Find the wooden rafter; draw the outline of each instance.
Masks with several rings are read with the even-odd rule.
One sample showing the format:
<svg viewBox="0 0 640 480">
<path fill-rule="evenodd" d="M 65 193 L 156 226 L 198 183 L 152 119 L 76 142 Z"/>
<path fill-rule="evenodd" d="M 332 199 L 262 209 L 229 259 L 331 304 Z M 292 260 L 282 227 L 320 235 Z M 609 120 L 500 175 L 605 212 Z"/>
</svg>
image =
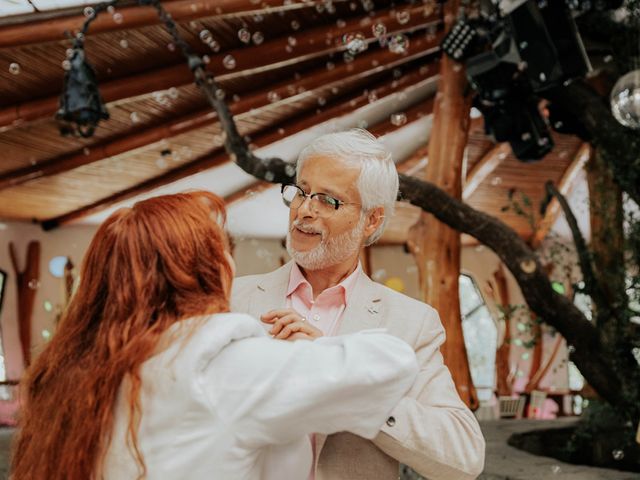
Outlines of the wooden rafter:
<svg viewBox="0 0 640 480">
<path fill-rule="evenodd" d="M 144 193 L 159 187 L 223 164 L 228 162 L 227 154 L 219 147 L 215 152 L 190 162 L 182 166 L 117 193 L 76 210 L 42 222 L 43 228 L 49 230 L 103 210 L 114 204 Z M 289 135 L 345 113 L 353 109 L 367 101 L 361 94 L 329 109 L 320 114 L 313 113 L 302 119 L 296 117 L 283 124 L 278 125 L 261 134 L 255 135 L 252 142 L 258 147 L 267 145 L 283 138 L 285 132 Z M 380 92 L 392 93 L 401 86 L 392 83 L 391 85 L 384 85 L 380 88 Z M 422 74 L 407 76 L 417 82 L 424 80 L 422 76 L 427 75 L 427 70 L 422 70 Z M 412 83 L 404 83 L 403 87 Z"/>
<path fill-rule="evenodd" d="M 501 163 L 507 158 L 511 150 L 508 143 L 502 143 L 496 145 L 488 151 L 472 169 L 467 176 L 462 195 L 463 200 L 468 200 L 475 191 L 489 175 L 496 170 Z"/>
<path fill-rule="evenodd" d="M 557 185 L 557 189 L 565 196 L 570 192 L 574 185 L 577 178 L 591 156 L 591 146 L 587 143 L 583 143 L 578 150 L 572 161 L 563 174 Z M 554 197 L 547 208 L 544 216 L 539 223 L 534 236 L 530 242 L 533 249 L 537 249 L 542 243 L 550 231 L 561 212 L 560 205 Z"/>
<path fill-rule="evenodd" d="M 164 139 L 210 125 L 217 121 L 215 113 L 209 108 L 193 114 L 189 114 L 162 125 L 148 128 L 133 134 L 125 135 L 91 146 L 88 154 L 83 150 L 0 175 L 0 189 L 22 184 L 33 179 L 61 173 L 135 149 L 144 147 Z M 419 51 L 399 59 L 388 52 L 380 56 L 376 51 L 364 56 L 351 64 L 343 64 L 332 70 L 321 69 L 294 84 L 296 90 L 304 93 L 290 93 L 291 83 L 287 81 L 281 82 L 270 89 L 282 99 L 277 102 L 283 105 L 295 102 L 306 96 L 313 95 L 315 90 L 322 91 L 324 98 L 344 94 L 346 84 L 349 91 L 348 83 L 368 75 L 379 75 L 389 70 L 414 59 L 421 55 Z M 256 110 L 272 104 L 263 89 L 253 95 L 245 96 L 230 106 L 231 113 L 238 119 L 249 114 L 254 115 Z M 342 85 L 342 91 L 333 94 L 332 88 Z M 373 57 L 381 63 L 376 67 L 371 67 Z M 427 71 L 434 75 L 436 70 L 433 66 L 428 66 Z"/>
<path fill-rule="evenodd" d="M 296 10 L 313 7 L 318 1 L 299 3 L 270 0 L 261 1 L 261 8 L 256 8 L 255 2 L 248 0 L 175 0 L 163 2 L 163 6 L 176 22 L 183 22 L 208 17 L 244 14 L 255 14 L 261 11 L 272 13 Z M 67 39 L 67 32 L 76 32 L 87 18 L 81 14 L 75 14 L 58 18 L 26 22 L 0 27 L 0 48 L 7 48 L 63 40 Z M 104 14 L 99 16 L 92 24 L 86 35 L 93 35 L 102 33 L 143 27 L 160 23 L 157 13 L 153 8 L 136 6 L 118 8 L 117 12 L 121 15 L 120 21 L 116 21 L 112 16 Z"/>
<path fill-rule="evenodd" d="M 328 26 L 324 25 L 308 30 L 291 54 L 287 49 L 288 43 L 287 36 L 280 37 L 250 49 L 241 48 L 223 52 L 212 56 L 207 68 L 217 81 L 223 83 L 241 77 L 284 67 L 341 51 L 346 48 L 341 39 L 343 35 L 358 28 L 359 19 L 351 19 L 342 27 Z M 193 82 L 193 75 L 184 62 L 175 65 L 158 68 L 124 78 L 101 83 L 100 88 L 104 101 L 108 103 L 174 87 L 184 86 Z M 8 130 L 15 126 L 45 118 L 54 114 L 58 107 L 59 97 L 56 95 L 30 101 L 0 109 L 0 132 Z M 391 32 L 397 33 L 410 32 L 430 26 L 439 21 L 436 16 L 425 17 L 417 14 L 412 15 L 410 21 L 403 25 L 399 24 L 397 17 L 386 10 L 376 15 L 373 20 L 387 24 Z M 232 55 L 237 65 L 232 72 L 223 67 L 223 58 L 228 55 Z M 366 42 L 371 43 L 376 40 L 371 31 L 367 30 Z M 326 46 L 325 39 L 329 37 L 336 39 L 331 46 Z"/>
</svg>

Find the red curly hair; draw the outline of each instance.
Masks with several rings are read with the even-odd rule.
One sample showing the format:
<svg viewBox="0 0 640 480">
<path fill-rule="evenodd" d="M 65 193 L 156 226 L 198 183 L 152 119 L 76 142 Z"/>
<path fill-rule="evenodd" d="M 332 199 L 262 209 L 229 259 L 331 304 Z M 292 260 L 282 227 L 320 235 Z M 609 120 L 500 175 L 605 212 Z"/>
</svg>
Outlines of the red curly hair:
<svg viewBox="0 0 640 480">
<path fill-rule="evenodd" d="M 187 318 L 228 311 L 232 269 L 225 255 L 229 245 L 223 227 L 225 219 L 224 202 L 209 192 L 193 192 L 152 198 L 113 213 L 99 228 L 88 249 L 82 267 L 79 287 L 61 321 L 54 337 L 26 373 L 22 385 L 22 408 L 17 435 L 13 445 L 11 479 L 16 480 L 86 480 L 95 479 L 112 432 L 115 400 L 123 379 L 128 376 L 131 381 L 128 437 L 144 476 L 146 469 L 137 442 L 137 430 L 141 413 L 139 400 L 141 365 L 154 354 L 163 333 L 173 324 Z"/>
</svg>

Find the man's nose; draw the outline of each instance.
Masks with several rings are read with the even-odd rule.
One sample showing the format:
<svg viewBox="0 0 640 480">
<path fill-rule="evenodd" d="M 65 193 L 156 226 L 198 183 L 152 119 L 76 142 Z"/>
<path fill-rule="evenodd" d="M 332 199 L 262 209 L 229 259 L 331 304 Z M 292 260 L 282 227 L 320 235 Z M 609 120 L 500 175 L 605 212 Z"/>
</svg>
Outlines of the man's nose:
<svg viewBox="0 0 640 480">
<path fill-rule="evenodd" d="M 308 196 L 303 199 L 302 204 L 298 208 L 298 215 L 302 217 L 313 217 L 317 216 L 317 211 L 315 205 L 315 200 Z"/>
</svg>

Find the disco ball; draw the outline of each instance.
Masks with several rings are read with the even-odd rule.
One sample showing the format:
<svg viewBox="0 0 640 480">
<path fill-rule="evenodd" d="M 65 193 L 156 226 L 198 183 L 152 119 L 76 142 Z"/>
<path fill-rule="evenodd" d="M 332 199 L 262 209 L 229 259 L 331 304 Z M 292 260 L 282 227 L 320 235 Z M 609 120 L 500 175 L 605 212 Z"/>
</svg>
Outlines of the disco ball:
<svg viewBox="0 0 640 480">
<path fill-rule="evenodd" d="M 636 129 L 640 129 L 640 69 L 629 72 L 620 78 L 614 86 L 610 97 L 612 112 L 616 119 L 624 126 Z"/>
</svg>

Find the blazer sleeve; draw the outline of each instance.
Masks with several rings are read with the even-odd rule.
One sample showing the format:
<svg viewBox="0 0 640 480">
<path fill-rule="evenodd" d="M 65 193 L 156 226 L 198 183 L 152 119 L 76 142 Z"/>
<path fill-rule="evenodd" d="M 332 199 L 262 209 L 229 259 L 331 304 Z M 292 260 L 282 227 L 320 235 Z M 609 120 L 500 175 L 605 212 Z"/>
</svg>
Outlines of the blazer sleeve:
<svg viewBox="0 0 640 480">
<path fill-rule="evenodd" d="M 485 442 L 476 418 L 459 397 L 450 373 L 444 364 L 440 349 L 445 339 L 445 333 L 436 310 L 430 309 L 425 313 L 415 349 L 419 365 L 419 372 L 415 383 L 409 392 L 395 407 L 374 442 L 379 448 L 392 457 L 414 469 L 418 473 L 432 480 L 462 480 L 475 479 L 482 471 L 484 464 Z"/>
<path fill-rule="evenodd" d="M 335 337 L 326 337 L 311 341 L 286 342 L 266 337 L 250 338 L 230 343 L 207 367 L 201 376 L 201 386 L 214 415 L 233 425 L 244 444 L 255 448 L 271 444 L 284 444 L 311 433 L 329 434 L 341 431 L 348 431 L 367 438 L 372 438 L 377 434 L 392 408 L 406 393 L 414 382 L 417 371 L 416 357 L 410 346 L 400 339 L 377 331 L 365 332 Z"/>
</svg>

